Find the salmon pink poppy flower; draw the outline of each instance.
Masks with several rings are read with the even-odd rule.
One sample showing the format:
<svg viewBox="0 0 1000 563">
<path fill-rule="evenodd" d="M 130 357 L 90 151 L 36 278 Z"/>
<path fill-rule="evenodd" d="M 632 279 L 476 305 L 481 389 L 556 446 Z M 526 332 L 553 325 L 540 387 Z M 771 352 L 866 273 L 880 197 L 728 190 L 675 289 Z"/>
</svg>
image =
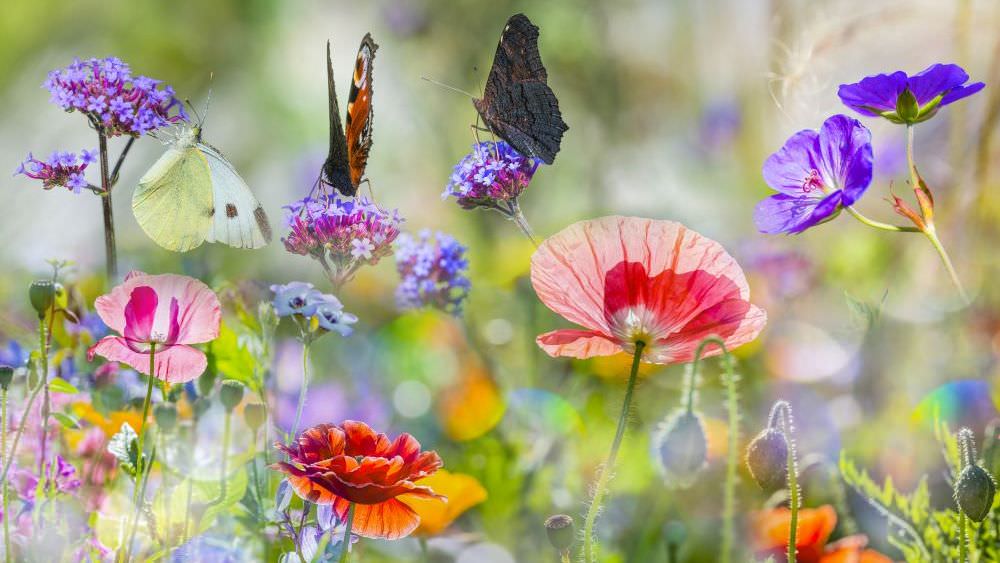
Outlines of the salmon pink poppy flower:
<svg viewBox="0 0 1000 563">
<path fill-rule="evenodd" d="M 813 509 L 801 509 L 798 514 L 796 541 L 797 554 L 796 559 L 802 563 L 842 563 L 846 562 L 869 563 L 891 563 L 891 559 L 874 550 L 866 549 L 867 539 L 864 535 L 849 536 L 833 543 L 827 543 L 836 526 L 837 520 L 836 512 L 831 505 L 824 505 Z M 781 507 L 756 513 L 751 516 L 752 522 L 752 539 L 754 551 L 761 557 L 773 557 L 783 561 L 787 548 L 792 515 L 788 508 Z"/>
<path fill-rule="evenodd" d="M 205 353 L 189 345 L 213 341 L 219 335 L 221 315 L 220 303 L 215 293 L 201 281 L 186 276 L 171 274 L 151 275 L 140 272 L 130 272 L 123 283 L 95 301 L 95 309 L 106 325 L 121 336 L 107 336 L 98 341 L 88 352 L 89 359 L 99 355 L 111 361 L 123 363 L 149 376 L 151 349 L 154 357 L 154 377 L 174 384 L 189 381 L 203 373 L 207 365 Z"/>
<path fill-rule="evenodd" d="M 415 497 L 445 500 L 430 488 L 413 483 L 436 472 L 443 464 L 436 452 L 423 452 L 418 441 L 405 432 L 392 442 L 385 434 L 376 433 L 365 423 L 348 420 L 339 425 L 321 424 L 305 430 L 293 446 L 275 445 L 290 457 L 287 461 L 276 463 L 272 468 L 286 474 L 289 483 L 300 497 L 315 504 L 330 505 L 341 520 L 346 519 L 352 502 L 355 507 L 352 533 L 369 538 L 396 539 L 410 535 L 420 523 L 420 516 L 403 501 Z"/>
<path fill-rule="evenodd" d="M 748 283 L 737 262 L 717 243 L 675 222 L 629 217 L 611 216 L 575 223 L 542 243 L 532 258 L 530 279 L 541 301 L 559 315 L 585 328 L 556 330 L 537 337 L 537 342 L 549 355 L 582 358 L 634 352 L 638 341 L 644 342 L 643 360 L 653 363 L 683 363 L 692 361 L 698 344 L 708 336 L 719 336 L 730 350 L 755 339 L 766 323 L 766 312 L 750 303 Z M 704 356 L 716 355 L 722 351 L 713 346 Z"/>
</svg>

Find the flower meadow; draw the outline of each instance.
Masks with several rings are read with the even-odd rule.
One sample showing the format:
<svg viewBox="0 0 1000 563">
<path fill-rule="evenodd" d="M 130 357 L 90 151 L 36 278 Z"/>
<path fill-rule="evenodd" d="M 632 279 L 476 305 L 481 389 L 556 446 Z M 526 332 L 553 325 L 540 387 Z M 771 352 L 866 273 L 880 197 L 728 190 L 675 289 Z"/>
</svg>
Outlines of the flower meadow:
<svg viewBox="0 0 1000 563">
<path fill-rule="evenodd" d="M 193 14 L 176 4 L 111 2 L 43 14 L 41 6 L 18 0 L 12 6 L 0 87 L 8 96 L 0 136 L 9 165 L 0 300 L 0 561 L 89 562 L 704 562 L 1000 562 L 1000 296 L 996 291 L 1000 172 L 1000 5 L 986 1 L 830 2 L 634 2 L 581 9 L 572 2 L 464 4 L 386 0 L 369 5 L 216 0 Z M 135 196 L 179 187 L 169 204 L 141 214 Z M 344 159 L 327 127 L 328 106 L 347 142 Z M 358 193 L 330 183 L 329 168 Z"/>
</svg>

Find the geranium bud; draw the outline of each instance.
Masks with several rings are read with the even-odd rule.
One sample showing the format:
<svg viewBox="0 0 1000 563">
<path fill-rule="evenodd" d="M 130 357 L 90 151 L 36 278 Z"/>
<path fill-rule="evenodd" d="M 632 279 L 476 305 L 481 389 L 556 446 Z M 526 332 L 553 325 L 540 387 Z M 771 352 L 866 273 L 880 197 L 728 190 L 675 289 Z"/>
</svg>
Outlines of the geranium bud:
<svg viewBox="0 0 1000 563">
<path fill-rule="evenodd" d="M 230 413 L 242 400 L 245 387 L 241 382 L 233 380 L 227 380 L 222 383 L 219 395 L 220 401 L 226 410 Z"/>
<path fill-rule="evenodd" d="M 176 427 L 178 415 L 177 408 L 171 403 L 158 403 L 153 410 L 154 419 L 159 427 L 165 432 L 170 432 Z"/>
<path fill-rule="evenodd" d="M 50 280 L 39 280 L 32 283 L 29 288 L 29 299 L 32 306 L 37 313 L 40 319 L 45 317 L 46 313 L 51 309 L 55 301 L 56 289 L 56 285 Z"/>
<path fill-rule="evenodd" d="M 746 462 L 752 477 L 765 492 L 771 493 L 786 486 L 788 469 L 788 443 L 785 434 L 776 428 L 766 428 L 751 441 L 747 449 Z"/>
<path fill-rule="evenodd" d="M 561 552 L 566 552 L 572 547 L 576 539 L 576 534 L 573 517 L 563 514 L 557 514 L 546 519 L 544 523 L 547 535 L 552 546 L 557 550 Z"/>
<path fill-rule="evenodd" d="M 707 464 L 707 438 L 701 418 L 697 413 L 681 409 L 671 415 L 664 423 L 654 441 L 660 464 L 668 484 L 686 488 L 692 485 L 701 471 Z"/>
<path fill-rule="evenodd" d="M 992 506 L 996 490 L 996 485 L 991 475 L 984 469 L 976 465 L 968 465 L 960 474 L 955 484 L 954 495 L 955 500 L 962 512 L 970 519 L 976 522 L 982 522 L 989 513 Z"/>
<path fill-rule="evenodd" d="M 255 432 L 266 422 L 267 414 L 265 405 L 258 403 L 248 403 L 244 409 L 244 418 L 248 427 Z"/>
<path fill-rule="evenodd" d="M 896 115 L 905 123 L 911 124 L 915 122 L 920 112 L 920 107 L 914 94 L 907 88 L 898 95 L 896 102 Z"/>
<path fill-rule="evenodd" d="M 0 388 L 6 391 L 9 387 L 13 379 L 14 371 L 14 367 L 7 365 L 0 365 Z"/>
</svg>

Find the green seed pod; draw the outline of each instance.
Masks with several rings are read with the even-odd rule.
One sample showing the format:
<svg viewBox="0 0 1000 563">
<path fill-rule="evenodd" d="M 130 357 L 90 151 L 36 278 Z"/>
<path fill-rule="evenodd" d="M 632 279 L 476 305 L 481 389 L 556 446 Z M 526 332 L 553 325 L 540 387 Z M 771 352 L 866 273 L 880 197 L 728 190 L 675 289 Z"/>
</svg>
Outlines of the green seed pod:
<svg viewBox="0 0 1000 563">
<path fill-rule="evenodd" d="M 747 449 L 746 462 L 751 475 L 757 484 L 767 493 L 772 493 L 787 486 L 788 466 L 788 443 L 784 433 L 776 428 L 766 428 L 751 441 Z"/>
<path fill-rule="evenodd" d="M 6 365 L 0 365 L 0 386 L 3 390 L 7 390 L 12 382 L 15 370 L 12 366 Z"/>
<path fill-rule="evenodd" d="M 227 412 L 231 412 L 242 400 L 244 393 L 245 387 L 241 382 L 233 380 L 227 380 L 222 383 L 219 395 L 220 400 Z"/>
<path fill-rule="evenodd" d="M 655 437 L 654 442 L 661 468 L 668 485 L 683 488 L 690 487 L 707 464 L 707 438 L 700 415 L 681 409 L 668 417 Z"/>
<path fill-rule="evenodd" d="M 175 405 L 171 403 L 159 403 L 153 407 L 153 413 L 155 421 L 162 431 L 166 432 L 170 432 L 177 426 L 178 413 Z"/>
<path fill-rule="evenodd" d="M 56 293 L 56 285 L 50 280 L 37 280 L 29 285 L 29 299 L 32 306 L 41 320 L 46 314 L 52 307 L 55 301 Z"/>
<path fill-rule="evenodd" d="M 199 419 L 210 409 L 211 405 L 211 400 L 207 397 L 198 397 L 193 403 L 193 413 L 195 419 Z"/>
<path fill-rule="evenodd" d="M 571 549 L 576 540 L 576 534 L 573 517 L 563 514 L 559 514 L 548 517 L 545 521 L 544 524 L 548 538 L 552 546 L 560 552 L 566 552 Z"/>
<path fill-rule="evenodd" d="M 249 403 L 244 408 L 244 419 L 248 427 L 255 432 L 267 421 L 267 413 L 265 405 L 258 403 Z"/>
</svg>

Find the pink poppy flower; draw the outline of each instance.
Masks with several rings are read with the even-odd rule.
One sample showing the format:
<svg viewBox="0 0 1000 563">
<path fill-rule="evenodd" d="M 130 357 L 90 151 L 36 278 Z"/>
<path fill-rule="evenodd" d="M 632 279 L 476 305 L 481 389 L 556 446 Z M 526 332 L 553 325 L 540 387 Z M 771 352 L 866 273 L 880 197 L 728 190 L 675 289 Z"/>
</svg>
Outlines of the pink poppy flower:
<svg viewBox="0 0 1000 563">
<path fill-rule="evenodd" d="M 692 362 L 698 344 L 707 336 L 719 336 L 730 350 L 755 339 L 767 321 L 765 311 L 749 303 L 749 288 L 743 271 L 721 245 L 675 222 L 630 217 L 613 216 L 575 223 L 542 243 L 532 258 L 531 281 L 541 301 L 556 313 L 586 329 L 561 329 L 538 336 L 537 342 L 549 355 L 582 358 L 612 355 L 621 352 L 634 353 L 636 341 L 644 342 L 643 360 L 656 364 Z M 704 356 L 718 355 L 722 350 L 712 346 Z"/>
<path fill-rule="evenodd" d="M 150 375 L 150 349 L 155 343 L 155 377 L 171 383 L 181 383 L 194 379 L 203 373 L 208 362 L 204 353 L 189 345 L 213 341 L 219 334 L 221 315 L 220 304 L 214 292 L 201 281 L 186 276 L 171 274 L 151 275 L 140 272 L 131 272 L 122 284 L 96 300 L 95 309 L 107 326 L 122 336 L 106 336 L 89 349 L 88 356 L 91 361 L 96 353 L 109 360 L 126 364 L 143 374 Z"/>
</svg>

